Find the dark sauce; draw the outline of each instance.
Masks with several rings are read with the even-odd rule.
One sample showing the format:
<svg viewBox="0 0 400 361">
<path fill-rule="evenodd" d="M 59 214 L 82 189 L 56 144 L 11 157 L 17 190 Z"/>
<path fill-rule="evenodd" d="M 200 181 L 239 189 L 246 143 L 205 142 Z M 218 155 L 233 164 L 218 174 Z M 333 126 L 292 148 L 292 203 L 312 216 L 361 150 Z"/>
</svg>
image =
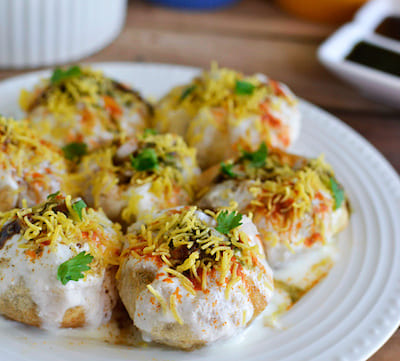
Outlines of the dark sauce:
<svg viewBox="0 0 400 361">
<path fill-rule="evenodd" d="M 22 227 L 20 222 L 19 219 L 17 219 L 5 225 L 4 225 L 0 231 L 0 249 L 2 249 L 7 241 L 8 240 L 16 234 L 20 234 Z"/>
<path fill-rule="evenodd" d="M 365 41 L 361 41 L 355 45 L 352 51 L 347 55 L 345 59 L 352 62 L 356 63 L 378 70 L 400 77 L 400 54 L 374 45 Z"/>
<path fill-rule="evenodd" d="M 388 16 L 379 24 L 375 30 L 376 33 L 383 36 L 397 40 L 400 40 L 400 16 Z"/>
</svg>

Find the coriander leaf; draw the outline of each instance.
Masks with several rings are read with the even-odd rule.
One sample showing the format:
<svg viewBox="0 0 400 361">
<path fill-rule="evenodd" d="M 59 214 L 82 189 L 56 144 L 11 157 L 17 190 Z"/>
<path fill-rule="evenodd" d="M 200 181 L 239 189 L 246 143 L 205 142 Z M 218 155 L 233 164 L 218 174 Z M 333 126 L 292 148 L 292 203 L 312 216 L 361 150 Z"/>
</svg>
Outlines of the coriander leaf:
<svg viewBox="0 0 400 361">
<path fill-rule="evenodd" d="M 90 254 L 83 251 L 71 259 L 70 259 L 61 264 L 58 268 L 57 274 L 57 278 L 64 286 L 70 281 L 77 281 L 82 278 L 84 278 L 83 272 L 90 270 L 89 264 L 92 262 L 94 257 Z"/>
<path fill-rule="evenodd" d="M 51 194 L 47 196 L 47 200 L 52 200 L 56 198 L 60 193 L 60 191 L 58 191 L 56 192 Z"/>
<path fill-rule="evenodd" d="M 235 165 L 231 164 L 221 163 L 221 172 L 225 175 L 231 178 L 235 178 L 238 176 L 235 172 L 234 174 L 233 167 Z"/>
<path fill-rule="evenodd" d="M 83 155 L 87 154 L 87 144 L 82 142 L 71 142 L 62 148 L 62 150 L 66 159 L 73 161 L 79 160 Z"/>
<path fill-rule="evenodd" d="M 264 166 L 266 162 L 266 160 L 268 153 L 268 149 L 265 143 L 266 142 L 262 142 L 259 147 L 258 151 L 252 152 L 242 151 L 242 155 L 241 159 L 249 160 L 252 166 L 256 168 L 259 168 Z"/>
<path fill-rule="evenodd" d="M 344 191 L 341 185 L 337 183 L 337 182 L 332 176 L 330 179 L 330 186 L 332 193 L 334 197 L 335 203 L 334 210 L 338 209 L 342 204 L 345 198 Z"/>
<path fill-rule="evenodd" d="M 139 153 L 135 156 L 131 155 L 130 160 L 131 158 L 131 164 L 136 170 L 140 171 L 153 170 L 158 168 L 158 158 L 156 153 L 154 149 L 150 148 L 146 148 Z"/>
<path fill-rule="evenodd" d="M 158 133 L 158 131 L 156 129 L 148 128 L 146 129 L 145 129 L 143 133 L 144 137 L 146 137 L 150 135 L 157 135 Z"/>
<path fill-rule="evenodd" d="M 179 100 L 182 101 L 190 94 L 195 90 L 197 86 L 195 85 L 196 84 L 192 85 L 183 90 Z"/>
<path fill-rule="evenodd" d="M 87 207 L 87 204 L 82 200 L 80 200 L 72 204 L 72 206 L 73 210 L 77 213 L 80 220 L 82 220 L 82 210 Z"/>
<path fill-rule="evenodd" d="M 255 84 L 254 86 L 252 83 L 244 81 L 236 80 L 235 88 L 235 92 L 236 94 L 245 95 L 251 95 L 253 92 L 255 88 Z"/>
<path fill-rule="evenodd" d="M 233 229 L 241 225 L 242 215 L 242 214 L 234 212 L 222 211 L 217 217 L 217 225 L 216 230 L 223 234 L 227 234 Z"/>
<path fill-rule="evenodd" d="M 53 73 L 50 79 L 50 82 L 55 85 L 58 84 L 63 81 L 70 78 L 79 76 L 83 73 L 82 72 L 79 66 L 73 66 L 68 69 L 64 70 L 60 68 L 56 68 Z"/>
</svg>

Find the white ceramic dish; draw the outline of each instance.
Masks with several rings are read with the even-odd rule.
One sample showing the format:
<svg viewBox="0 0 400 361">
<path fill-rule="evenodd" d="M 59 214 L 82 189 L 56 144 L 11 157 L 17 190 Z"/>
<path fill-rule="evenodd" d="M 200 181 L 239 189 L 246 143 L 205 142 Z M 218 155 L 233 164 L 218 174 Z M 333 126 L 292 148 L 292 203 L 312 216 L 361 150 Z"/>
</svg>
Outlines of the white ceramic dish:
<svg viewBox="0 0 400 361">
<path fill-rule="evenodd" d="M 77 60 L 101 49 L 111 42 L 119 33 L 123 25 L 125 17 L 127 0 L 4 0 L 0 0 L 0 68 L 28 68 L 58 64 Z"/>
<path fill-rule="evenodd" d="M 352 22 L 343 26 L 321 45 L 318 51 L 318 58 L 326 67 L 345 81 L 350 83 L 372 99 L 380 101 L 395 107 L 400 108 L 400 78 L 396 76 L 376 70 L 351 62 L 345 60 L 345 58 L 359 41 L 365 40 L 375 45 L 400 53 L 400 41 L 395 41 L 374 33 L 376 26 L 387 16 L 395 14 L 400 15 L 400 1 L 396 0 L 373 0 L 366 4 L 356 15 Z"/>
<path fill-rule="evenodd" d="M 339 236 L 340 259 L 326 279 L 312 290 L 281 319 L 283 329 L 277 330 L 263 327 L 261 317 L 242 335 L 227 342 L 193 351 L 189 353 L 161 347 L 133 348 L 111 345 L 88 339 L 82 339 L 51 334 L 0 318 L 0 359 L 11 361 L 31 360 L 56 361 L 76 359 L 80 361 L 139 360 L 204 360 L 233 361 L 237 360 L 334 361 L 351 361 L 364 360 L 376 351 L 396 329 L 400 322 L 400 225 L 397 218 L 400 213 L 400 182 L 396 173 L 382 156 L 364 139 L 341 121 L 309 103 L 302 101 L 300 105 L 304 120 L 299 140 L 293 151 L 312 156 L 324 152 L 348 192 L 354 210 L 349 227 Z M 112 77 L 132 84 L 147 96 L 162 96 L 171 86 L 186 82 L 198 73 L 198 69 L 178 66 L 149 64 L 107 63 L 95 65 Z M 19 90 L 23 87 L 30 87 L 48 72 L 37 72 L 10 79 L 0 83 L 0 111 L 6 115 L 19 115 L 17 101 Z"/>
</svg>

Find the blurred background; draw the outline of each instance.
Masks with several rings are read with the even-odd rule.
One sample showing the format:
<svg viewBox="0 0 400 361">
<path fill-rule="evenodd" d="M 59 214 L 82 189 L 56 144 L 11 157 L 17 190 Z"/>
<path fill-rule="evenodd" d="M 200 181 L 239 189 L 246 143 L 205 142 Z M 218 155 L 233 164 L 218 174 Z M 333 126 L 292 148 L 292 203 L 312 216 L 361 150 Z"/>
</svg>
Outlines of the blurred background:
<svg viewBox="0 0 400 361">
<path fill-rule="evenodd" d="M 319 63 L 317 56 L 318 47 L 344 22 L 348 21 L 365 0 L 161 0 L 104 0 L 92 1 L 59 0 L 53 4 L 46 17 L 53 23 L 41 27 L 49 27 L 43 36 L 50 37 L 44 42 L 60 47 L 55 35 L 66 33 L 72 28 L 75 37 L 68 40 L 71 47 L 79 44 L 83 50 L 76 49 L 72 61 L 96 62 L 103 61 L 157 62 L 206 67 L 215 59 L 222 66 L 232 67 L 247 73 L 261 72 L 286 83 L 301 97 L 320 106 L 339 117 L 363 135 L 385 155 L 396 169 L 400 172 L 400 111 L 364 97 L 357 91 L 334 76 Z M 18 6 L 36 1 L 15 0 L 0 0 L 1 27 L 3 34 L 11 9 L 18 13 Z M 23 44 L 33 37 L 25 39 L 17 31 L 3 55 L 14 52 L 12 61 L 18 58 L 18 42 Z M 12 65 L 5 63 L 0 73 L 2 79 L 25 71 L 29 63 L 18 65 L 25 69 L 11 70 Z M 87 8 L 81 11 L 75 9 L 78 15 L 66 20 L 69 24 L 63 24 L 63 16 L 54 16 L 57 12 L 74 14 L 68 6 L 82 6 L 83 2 Z M 21 20 L 27 27 L 34 22 L 34 17 L 26 10 Z M 47 55 L 47 65 L 51 63 L 51 49 L 43 48 L 36 57 Z M 71 59 L 60 57 L 56 62 L 69 63 Z M 43 24 L 43 19 L 36 15 L 36 21 Z M 38 57 L 35 65 L 41 65 Z M 4 8 L 8 2 L 7 14 Z M 43 3 L 47 0 L 37 1 Z"/>
</svg>

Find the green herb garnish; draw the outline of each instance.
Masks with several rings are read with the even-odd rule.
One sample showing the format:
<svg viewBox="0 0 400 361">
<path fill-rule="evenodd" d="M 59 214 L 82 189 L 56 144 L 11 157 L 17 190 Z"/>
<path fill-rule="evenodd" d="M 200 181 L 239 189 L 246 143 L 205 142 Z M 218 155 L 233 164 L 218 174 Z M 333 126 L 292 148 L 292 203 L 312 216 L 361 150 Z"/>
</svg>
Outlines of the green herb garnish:
<svg viewBox="0 0 400 361">
<path fill-rule="evenodd" d="M 79 66 L 73 66 L 68 69 L 64 70 L 60 68 L 56 68 L 53 73 L 50 79 L 51 84 L 52 84 L 56 85 L 65 80 L 68 79 L 79 76 L 83 73 L 82 72 Z"/>
<path fill-rule="evenodd" d="M 146 129 L 145 129 L 143 133 L 144 137 L 146 137 L 150 135 L 155 135 L 159 134 L 157 130 L 156 129 L 148 128 Z"/>
<path fill-rule="evenodd" d="M 225 175 L 231 178 L 235 178 L 238 176 L 235 172 L 234 174 L 233 167 L 235 165 L 231 164 L 221 163 L 221 172 Z"/>
<path fill-rule="evenodd" d="M 235 212 L 222 211 L 217 217 L 217 225 L 216 230 L 223 234 L 227 234 L 233 229 L 241 225 L 242 224 L 241 222 L 243 215 L 239 213 Z"/>
<path fill-rule="evenodd" d="M 256 87 L 256 86 L 249 82 L 244 81 L 236 80 L 235 88 L 235 92 L 236 94 L 245 95 L 251 95 Z"/>
<path fill-rule="evenodd" d="M 157 169 L 158 167 L 158 158 L 156 153 L 154 149 L 150 148 L 146 148 L 139 153 L 135 156 L 131 155 L 130 158 L 132 167 L 139 171 L 144 171 Z"/>
<path fill-rule="evenodd" d="M 252 152 L 242 151 L 242 154 L 241 159 L 242 159 L 250 161 L 251 166 L 258 168 L 265 166 L 266 160 L 268 153 L 268 149 L 265 143 L 266 142 L 262 142 L 259 147 L 258 151 Z"/>
<path fill-rule="evenodd" d="M 51 194 L 47 196 L 47 200 L 53 200 L 62 192 L 58 191 L 56 192 Z"/>
<path fill-rule="evenodd" d="M 83 251 L 81 253 L 61 264 L 58 268 L 57 274 L 57 278 L 64 286 L 70 281 L 77 281 L 82 278 L 84 278 L 83 272 L 90 270 L 89 264 L 92 262 L 94 257 L 90 254 Z"/>
<path fill-rule="evenodd" d="M 195 90 L 197 86 L 195 84 L 193 85 L 192 85 L 183 90 L 179 100 L 182 101 Z"/>
<path fill-rule="evenodd" d="M 87 207 L 87 204 L 82 200 L 80 200 L 72 204 L 72 207 L 73 209 L 77 214 L 80 220 L 82 220 L 82 210 Z"/>
<path fill-rule="evenodd" d="M 87 154 L 87 144 L 82 142 L 71 142 L 62 148 L 62 150 L 66 159 L 73 161 L 79 160 L 83 155 Z"/>
<path fill-rule="evenodd" d="M 330 186 L 332 193 L 334 197 L 335 203 L 334 210 L 338 209 L 342 204 L 345 198 L 344 190 L 343 189 L 341 185 L 337 183 L 335 179 L 332 176 L 330 179 Z"/>
</svg>

